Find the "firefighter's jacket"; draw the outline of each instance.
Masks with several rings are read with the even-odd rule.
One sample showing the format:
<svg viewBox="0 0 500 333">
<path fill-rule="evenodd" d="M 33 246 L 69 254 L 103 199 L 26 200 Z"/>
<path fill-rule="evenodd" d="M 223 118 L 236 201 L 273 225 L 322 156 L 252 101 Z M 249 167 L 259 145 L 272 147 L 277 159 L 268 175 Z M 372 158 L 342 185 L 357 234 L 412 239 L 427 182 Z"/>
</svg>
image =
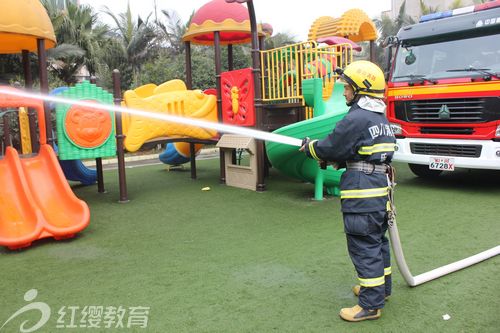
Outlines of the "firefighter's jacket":
<svg viewBox="0 0 500 333">
<path fill-rule="evenodd" d="M 338 122 L 332 132 L 325 139 L 310 141 L 305 147 L 305 152 L 307 156 L 320 161 L 334 162 L 344 166 L 346 162 L 362 161 L 377 165 L 390 163 L 393 156 L 396 140 L 388 121 L 383 112 L 368 111 L 354 104 L 344 118 Z M 342 174 L 340 186 L 341 192 L 342 211 L 346 213 L 365 213 L 386 210 L 388 197 L 388 182 L 387 175 L 383 173 L 371 173 L 348 169 Z"/>
</svg>

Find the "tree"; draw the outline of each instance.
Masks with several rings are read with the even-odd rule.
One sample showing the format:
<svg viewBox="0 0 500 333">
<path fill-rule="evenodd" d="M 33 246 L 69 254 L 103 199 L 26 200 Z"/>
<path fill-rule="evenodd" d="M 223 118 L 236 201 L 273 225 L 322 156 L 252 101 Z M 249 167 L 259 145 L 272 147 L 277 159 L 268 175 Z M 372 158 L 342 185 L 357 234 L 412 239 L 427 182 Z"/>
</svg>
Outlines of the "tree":
<svg viewBox="0 0 500 333">
<path fill-rule="evenodd" d="M 268 49 L 278 48 L 279 47 L 297 43 L 297 37 L 286 32 L 281 32 L 274 35 L 265 39 L 265 48 Z"/>
<path fill-rule="evenodd" d="M 123 50 L 122 44 L 120 40 L 113 38 L 109 38 L 107 43 L 100 48 L 98 55 L 99 61 L 97 78 L 99 86 L 112 90 L 113 86 L 112 75 L 112 71 L 115 69 L 119 70 L 120 74 L 120 84 L 122 90 L 127 90 L 132 86 L 133 80 L 132 66 L 129 66 L 127 57 Z"/>
<path fill-rule="evenodd" d="M 21 60 L 19 55 L 11 54 L 2 54 L 0 57 L 0 84 L 8 84 L 12 80 L 16 78 L 16 74 L 19 74 L 23 72 L 23 68 Z"/>
<path fill-rule="evenodd" d="M 425 4 L 423 0 L 420 0 L 420 4 L 421 14 L 424 15 L 425 15 L 438 12 L 439 10 L 439 6 L 434 7 L 428 6 Z"/>
<path fill-rule="evenodd" d="M 164 47 L 166 47 L 171 53 L 176 54 L 180 54 L 184 52 L 184 43 L 182 39 L 188 28 L 192 18 L 194 14 L 194 11 L 189 17 L 188 22 L 184 23 L 176 11 L 171 9 L 169 10 L 160 10 L 164 17 L 165 22 L 156 18 L 155 21 L 158 31 L 157 35 L 159 39 L 165 43 Z"/>
<path fill-rule="evenodd" d="M 73 84 L 76 80 L 75 74 L 84 67 L 89 71 L 90 75 L 94 75 L 96 73 L 98 57 L 97 56 L 99 48 L 105 44 L 105 36 L 108 30 L 107 26 L 99 24 L 97 15 L 89 5 L 77 5 L 70 1 L 66 0 L 66 9 L 62 10 L 58 9 L 56 0 L 43 0 L 43 3 L 52 22 L 58 43 L 57 47 L 48 51 L 48 57 L 51 70 L 55 72 L 59 78 L 68 84 Z"/>
<path fill-rule="evenodd" d="M 49 66 L 49 70 L 54 73 L 61 80 L 67 85 L 71 85 L 77 82 L 76 74 L 83 68 L 83 58 L 85 54 L 85 51 L 75 45 L 67 44 L 59 44 L 56 48 L 48 50 L 47 55 Z"/>
<path fill-rule="evenodd" d="M 379 39 L 380 43 L 381 41 L 390 36 L 395 36 L 402 27 L 409 25 L 416 24 L 415 20 L 410 16 L 406 14 L 406 0 L 402 4 L 399 9 L 398 14 L 394 21 L 387 15 L 382 15 L 381 19 L 375 19 L 373 20 L 378 30 L 380 35 Z M 387 65 L 388 49 L 383 49 L 376 45 L 375 53 L 378 55 L 376 61 L 383 70 L 386 71 L 388 70 Z"/>
<path fill-rule="evenodd" d="M 118 16 L 113 13 L 106 7 L 104 12 L 112 18 L 116 25 L 116 26 L 113 30 L 115 36 L 120 42 L 121 49 L 127 60 L 128 65 L 131 67 L 134 83 L 138 83 L 142 65 L 148 60 L 155 56 L 155 47 L 156 35 L 153 27 L 148 22 L 149 17 L 151 14 L 143 21 L 139 16 L 136 22 L 133 20 L 130 8 L 130 4 L 128 2 L 126 12 L 118 15 Z"/>
<path fill-rule="evenodd" d="M 185 80 L 185 54 L 172 54 L 164 49 L 155 60 L 146 64 L 141 75 L 140 84 L 144 84 L 151 83 L 160 84 L 170 80 L 177 79 Z M 194 46 L 191 53 L 192 71 L 192 81 L 193 89 L 200 89 L 215 88 L 215 76 L 214 53 L 213 48 L 208 46 Z"/>
<path fill-rule="evenodd" d="M 450 9 L 455 9 L 463 7 L 462 0 L 454 0 L 452 4 L 450 5 Z"/>
</svg>

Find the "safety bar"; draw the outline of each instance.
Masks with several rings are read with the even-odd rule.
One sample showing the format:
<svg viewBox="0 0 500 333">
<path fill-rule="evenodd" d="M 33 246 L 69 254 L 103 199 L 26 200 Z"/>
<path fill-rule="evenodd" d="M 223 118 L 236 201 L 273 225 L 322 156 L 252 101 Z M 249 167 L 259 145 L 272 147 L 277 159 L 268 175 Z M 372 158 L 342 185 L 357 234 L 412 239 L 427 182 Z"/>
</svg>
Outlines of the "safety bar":
<svg viewBox="0 0 500 333">
<path fill-rule="evenodd" d="M 39 132 L 40 140 L 40 144 L 46 144 L 47 141 L 46 136 L 46 129 L 43 100 L 39 99 L 23 97 L 13 95 L 1 94 L 0 92 L 0 108 L 20 108 L 18 107 L 32 108 L 36 110 L 38 117 L 38 122 L 40 133 Z M 0 86 L 2 90 L 17 92 L 21 92 L 21 90 L 10 87 L 4 86 Z"/>
<path fill-rule="evenodd" d="M 263 101 L 283 101 L 298 100 L 303 103 L 303 97 L 301 89 L 302 80 L 315 78 L 319 78 L 323 79 L 324 96 L 328 97 L 330 93 L 337 76 L 334 70 L 337 66 L 343 68 L 352 62 L 352 45 L 346 44 L 329 45 L 324 47 L 319 47 L 315 41 L 308 41 L 289 45 L 273 49 L 260 51 L 261 65 L 261 81 Z"/>
</svg>

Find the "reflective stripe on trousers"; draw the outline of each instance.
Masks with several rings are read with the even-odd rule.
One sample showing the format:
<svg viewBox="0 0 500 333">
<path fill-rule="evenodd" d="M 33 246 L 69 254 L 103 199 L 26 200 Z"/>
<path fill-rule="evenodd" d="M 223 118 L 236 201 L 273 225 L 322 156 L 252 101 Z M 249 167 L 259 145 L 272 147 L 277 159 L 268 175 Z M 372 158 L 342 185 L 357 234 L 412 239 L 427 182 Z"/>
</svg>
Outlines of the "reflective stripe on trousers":
<svg viewBox="0 0 500 333">
<path fill-rule="evenodd" d="M 344 224 L 346 235 L 349 254 L 357 272 L 358 277 L 361 287 L 359 298 L 359 304 L 362 308 L 369 309 L 376 309 L 384 307 L 384 300 L 386 295 L 390 295 L 392 286 L 389 242 L 385 235 L 388 226 L 387 221 L 387 211 L 378 211 L 364 214 L 344 213 Z"/>
<path fill-rule="evenodd" d="M 388 194 L 389 187 L 380 187 L 382 188 L 361 189 L 345 190 L 341 190 L 340 193 L 341 199 L 345 199 L 366 198 L 372 198 L 376 197 L 387 196 Z"/>
</svg>

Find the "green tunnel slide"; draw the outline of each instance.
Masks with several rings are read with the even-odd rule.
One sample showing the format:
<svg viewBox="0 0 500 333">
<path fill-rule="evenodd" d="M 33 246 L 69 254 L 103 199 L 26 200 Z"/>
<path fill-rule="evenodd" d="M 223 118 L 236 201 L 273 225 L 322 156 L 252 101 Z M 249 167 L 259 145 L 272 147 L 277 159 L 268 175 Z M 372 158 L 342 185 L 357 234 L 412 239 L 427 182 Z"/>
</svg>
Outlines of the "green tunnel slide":
<svg viewBox="0 0 500 333">
<path fill-rule="evenodd" d="M 303 80 L 303 94 L 307 105 L 314 108 L 314 117 L 310 119 L 288 125 L 273 132 L 280 134 L 300 139 L 307 137 L 314 139 L 321 139 L 326 137 L 332 130 L 337 122 L 343 118 L 348 110 L 343 93 L 343 85 L 335 83 L 333 93 L 327 101 L 322 100 L 322 83 L 321 79 Z M 267 155 L 273 167 L 279 170 L 288 176 L 310 182 L 315 184 L 315 200 L 323 200 L 323 188 L 326 187 L 328 194 L 339 195 L 339 188 L 340 178 L 344 170 L 335 170 L 332 166 L 328 166 L 326 170 L 321 169 L 316 161 L 306 157 L 304 153 L 300 152 L 297 147 L 273 142 L 266 142 L 266 149 Z"/>
</svg>

